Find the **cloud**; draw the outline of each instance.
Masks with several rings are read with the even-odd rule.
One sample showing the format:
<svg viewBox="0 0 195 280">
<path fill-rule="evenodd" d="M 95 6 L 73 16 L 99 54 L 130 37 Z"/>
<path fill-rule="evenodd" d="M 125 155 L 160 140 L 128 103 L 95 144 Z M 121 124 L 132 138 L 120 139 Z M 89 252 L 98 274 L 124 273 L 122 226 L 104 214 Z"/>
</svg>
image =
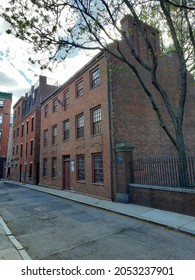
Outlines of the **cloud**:
<svg viewBox="0 0 195 280">
<path fill-rule="evenodd" d="M 88 62 L 97 52 L 88 52 L 81 50 L 77 50 L 72 57 L 68 57 L 65 61 L 60 62 L 53 70 L 51 73 L 49 70 L 40 70 L 39 65 L 30 63 L 29 57 L 35 54 L 29 51 L 32 49 L 30 44 L 23 41 L 5 32 L 10 26 L 2 19 L 0 19 L 0 84 L 0 91 L 11 92 L 13 95 L 12 107 L 15 103 L 20 97 L 25 95 L 25 93 L 29 91 L 30 87 L 37 82 L 39 75 L 43 75 L 48 77 L 48 81 L 51 79 L 60 83 L 58 84 L 63 84 L 68 79 L 72 76 Z M 39 53 L 39 58 L 42 56 L 44 59 L 44 54 L 40 55 Z"/>
</svg>

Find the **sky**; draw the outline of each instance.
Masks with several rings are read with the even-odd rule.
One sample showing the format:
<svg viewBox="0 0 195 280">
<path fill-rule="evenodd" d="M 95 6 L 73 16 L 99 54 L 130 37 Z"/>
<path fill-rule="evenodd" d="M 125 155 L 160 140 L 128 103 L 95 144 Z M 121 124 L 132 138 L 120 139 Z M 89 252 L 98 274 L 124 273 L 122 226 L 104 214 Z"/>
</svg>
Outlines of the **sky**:
<svg viewBox="0 0 195 280">
<path fill-rule="evenodd" d="M 40 67 L 37 65 L 33 65 L 29 62 L 29 58 L 31 55 L 29 52 L 30 47 L 29 44 L 5 32 L 9 27 L 8 23 L 6 23 L 4 19 L 0 18 L 0 91 L 12 93 L 12 107 L 22 95 L 23 97 L 27 91 L 28 92 L 32 85 L 34 85 L 38 80 L 38 75 L 43 75 L 47 76 L 49 80 L 56 81 L 60 84 L 62 84 L 92 58 L 92 54 L 87 54 L 83 52 L 77 52 L 76 55 L 70 58 L 66 59 L 66 61 L 61 63 L 51 72 L 48 70 L 40 70 Z M 13 108 L 12 111 L 13 114 Z"/>
</svg>

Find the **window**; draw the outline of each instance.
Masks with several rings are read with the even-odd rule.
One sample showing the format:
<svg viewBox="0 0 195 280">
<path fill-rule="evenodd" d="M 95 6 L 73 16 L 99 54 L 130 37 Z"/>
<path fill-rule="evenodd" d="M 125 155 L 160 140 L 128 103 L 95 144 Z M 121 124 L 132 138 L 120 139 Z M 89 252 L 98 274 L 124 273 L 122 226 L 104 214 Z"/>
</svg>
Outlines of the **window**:
<svg viewBox="0 0 195 280">
<path fill-rule="evenodd" d="M 4 116 L 0 115 L 0 125 L 2 125 L 3 121 L 3 117 Z"/>
<path fill-rule="evenodd" d="M 102 154 L 94 154 L 93 157 L 93 183 L 103 183 L 104 178 L 103 177 L 103 159 Z"/>
<path fill-rule="evenodd" d="M 84 155 L 81 155 L 77 156 L 77 180 L 80 181 L 84 181 L 85 179 L 85 160 Z"/>
<path fill-rule="evenodd" d="M 19 137 L 19 126 L 17 129 L 17 137 Z"/>
<path fill-rule="evenodd" d="M 83 95 L 83 81 L 79 81 L 76 85 L 76 96 L 77 98 Z"/>
<path fill-rule="evenodd" d="M 33 140 L 31 140 L 30 149 L 30 155 L 33 155 Z"/>
<path fill-rule="evenodd" d="M 48 174 L 48 169 L 47 162 L 47 158 L 44 158 L 43 161 L 43 177 L 46 177 Z"/>
<path fill-rule="evenodd" d="M 66 109 L 69 104 L 70 98 L 69 97 L 69 93 L 67 90 L 64 94 L 64 108 Z"/>
<path fill-rule="evenodd" d="M 101 132 L 101 107 L 97 108 L 92 110 L 92 133 L 93 135 L 100 134 Z"/>
<path fill-rule="evenodd" d="M 13 133 L 13 138 L 15 138 L 15 129 Z"/>
<path fill-rule="evenodd" d="M 76 117 L 76 125 L 77 133 L 76 137 L 77 139 L 80 138 L 84 137 L 84 116 L 83 114 Z"/>
<path fill-rule="evenodd" d="M 100 71 L 98 67 L 97 69 L 92 72 L 91 75 L 91 87 L 93 88 L 97 87 L 100 83 Z"/>
<path fill-rule="evenodd" d="M 29 122 L 30 121 L 26 121 L 26 135 L 28 135 Z"/>
<path fill-rule="evenodd" d="M 69 118 L 67 121 L 66 119 L 63 123 L 63 140 L 69 140 L 69 135 L 70 137 L 69 132 L 70 134 L 69 129 Z"/>
<path fill-rule="evenodd" d="M 29 178 L 33 177 L 32 176 L 32 163 L 30 163 L 29 166 Z"/>
<path fill-rule="evenodd" d="M 56 178 L 57 176 L 57 159 L 58 158 L 54 157 L 52 159 L 52 173 L 51 171 L 52 175 L 52 178 Z"/>
<path fill-rule="evenodd" d="M 48 129 L 44 130 L 44 140 L 43 138 L 44 147 L 47 147 L 48 145 Z"/>
<path fill-rule="evenodd" d="M 16 155 L 18 155 L 18 145 L 16 145 Z"/>
<path fill-rule="evenodd" d="M 48 105 L 49 104 L 45 105 L 44 110 L 44 117 L 47 118 L 49 113 L 49 109 Z"/>
<path fill-rule="evenodd" d="M 26 142 L 26 152 L 25 153 L 27 157 L 28 154 L 28 142 Z"/>
<path fill-rule="evenodd" d="M 2 129 L 0 129 L 0 140 L 2 140 Z"/>
<path fill-rule="evenodd" d="M 24 124 L 22 124 L 21 135 L 22 138 L 24 135 Z"/>
<path fill-rule="evenodd" d="M 35 131 L 34 130 L 34 117 L 32 117 L 31 122 L 31 132 Z"/>
<path fill-rule="evenodd" d="M 56 125 L 52 127 L 52 145 L 56 145 L 57 143 L 57 125 Z"/>
<path fill-rule="evenodd" d="M 24 156 L 23 155 L 23 144 L 21 144 L 20 149 L 20 157 Z"/>
<path fill-rule="evenodd" d="M 53 101 L 53 112 L 57 112 L 58 100 L 56 97 Z"/>
<path fill-rule="evenodd" d="M 4 108 L 3 107 L 4 103 L 3 105 L 3 100 L 0 100 L 0 108 Z"/>
<path fill-rule="evenodd" d="M 20 115 L 20 105 L 18 108 L 18 115 Z"/>
</svg>

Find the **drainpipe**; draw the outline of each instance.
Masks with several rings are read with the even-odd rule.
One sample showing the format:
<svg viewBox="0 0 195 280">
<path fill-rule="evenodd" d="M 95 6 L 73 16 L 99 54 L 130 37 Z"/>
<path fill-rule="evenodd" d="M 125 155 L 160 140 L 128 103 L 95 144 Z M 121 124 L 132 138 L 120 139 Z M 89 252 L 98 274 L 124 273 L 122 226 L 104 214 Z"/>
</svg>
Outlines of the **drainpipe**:
<svg viewBox="0 0 195 280">
<path fill-rule="evenodd" d="M 112 103 L 111 105 L 112 99 L 112 88 L 110 84 L 111 79 L 109 57 L 108 58 L 108 54 L 106 51 L 105 55 L 107 55 L 107 83 L 108 101 L 108 105 L 109 123 L 109 132 L 110 150 L 110 165 L 111 183 L 111 200 L 114 201 L 114 194 L 113 177 L 113 151 L 112 134 Z"/>
<path fill-rule="evenodd" d="M 27 122 L 26 120 L 25 131 L 25 135 L 24 144 L 25 142 L 24 147 L 24 178 L 23 182 L 24 186 L 26 183 L 26 179 L 27 165 Z"/>
</svg>

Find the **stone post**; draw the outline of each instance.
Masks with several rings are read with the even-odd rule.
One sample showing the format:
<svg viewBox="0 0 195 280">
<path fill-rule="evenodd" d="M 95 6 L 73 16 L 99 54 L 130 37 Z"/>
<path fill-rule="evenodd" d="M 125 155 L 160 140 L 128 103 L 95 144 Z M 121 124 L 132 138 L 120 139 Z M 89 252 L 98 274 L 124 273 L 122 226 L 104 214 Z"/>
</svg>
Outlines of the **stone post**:
<svg viewBox="0 0 195 280">
<path fill-rule="evenodd" d="M 115 201 L 124 203 L 128 203 L 129 202 L 128 191 L 128 185 L 130 182 L 130 162 L 133 158 L 133 153 L 134 147 L 132 144 L 128 143 L 118 143 L 120 144 L 116 144 L 116 173 L 117 191 L 115 194 Z"/>
</svg>

